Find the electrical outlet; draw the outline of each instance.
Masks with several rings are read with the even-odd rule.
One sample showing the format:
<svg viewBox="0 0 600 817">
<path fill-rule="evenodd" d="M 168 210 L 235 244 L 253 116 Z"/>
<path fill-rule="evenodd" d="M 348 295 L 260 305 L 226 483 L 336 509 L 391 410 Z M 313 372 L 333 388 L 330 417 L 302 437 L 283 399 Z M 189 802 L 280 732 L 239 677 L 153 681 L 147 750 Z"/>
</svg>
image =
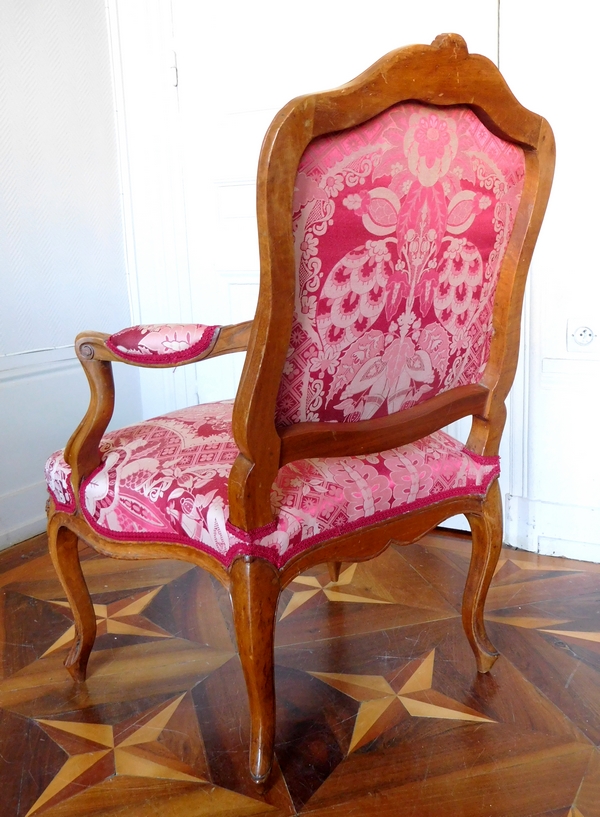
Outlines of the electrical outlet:
<svg viewBox="0 0 600 817">
<path fill-rule="evenodd" d="M 598 353 L 600 345 L 599 339 L 594 327 L 594 322 L 588 318 L 569 318 L 567 324 L 567 351 L 578 353 Z"/>
</svg>

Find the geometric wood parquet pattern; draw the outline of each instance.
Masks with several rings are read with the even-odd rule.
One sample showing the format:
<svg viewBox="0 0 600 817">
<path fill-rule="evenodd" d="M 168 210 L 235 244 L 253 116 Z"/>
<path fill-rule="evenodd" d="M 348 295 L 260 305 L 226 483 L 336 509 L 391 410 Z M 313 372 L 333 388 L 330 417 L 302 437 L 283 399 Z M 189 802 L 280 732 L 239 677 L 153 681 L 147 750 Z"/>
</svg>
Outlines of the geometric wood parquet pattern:
<svg viewBox="0 0 600 817">
<path fill-rule="evenodd" d="M 176 561 L 121 561 L 104 558 L 84 546 L 82 557 L 98 620 L 98 635 L 85 685 L 75 686 L 62 664 L 73 632 L 71 614 L 40 536 L 0 554 L 0 774 L 3 817 L 241 817 L 247 815 L 334 817 L 398 817 L 600 817 L 600 566 L 504 549 L 488 598 L 486 613 L 488 632 L 502 654 L 489 675 L 479 676 L 460 622 L 460 602 L 469 560 L 468 537 L 438 532 L 409 547 L 391 548 L 371 562 L 343 566 L 338 583 L 331 582 L 326 566 L 299 577 L 282 593 L 276 632 L 277 731 L 275 767 L 267 791 L 258 794 L 247 773 L 248 719 L 246 694 L 233 639 L 229 602 L 223 589 L 202 570 Z"/>
</svg>

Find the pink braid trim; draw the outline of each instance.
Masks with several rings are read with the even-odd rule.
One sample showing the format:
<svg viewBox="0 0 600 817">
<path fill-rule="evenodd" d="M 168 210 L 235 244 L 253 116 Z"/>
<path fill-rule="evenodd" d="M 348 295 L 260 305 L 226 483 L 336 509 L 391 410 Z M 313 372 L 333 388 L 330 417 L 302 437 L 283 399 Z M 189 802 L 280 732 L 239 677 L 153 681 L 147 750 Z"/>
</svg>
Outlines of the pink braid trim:
<svg viewBox="0 0 600 817">
<path fill-rule="evenodd" d="M 135 363 L 141 363 L 147 365 L 157 364 L 161 365 L 168 364 L 174 364 L 191 360 L 200 355 L 209 348 L 214 338 L 216 333 L 220 330 L 221 326 L 207 326 L 205 331 L 200 339 L 185 350 L 140 355 L 124 352 L 117 347 L 113 340 L 120 332 L 110 336 L 105 342 L 108 349 L 116 356 L 123 360 Z"/>
<path fill-rule="evenodd" d="M 76 511 L 76 504 L 74 498 L 71 499 L 69 503 L 65 504 L 59 502 L 54 494 L 49 487 L 47 489 L 49 494 L 53 500 L 56 510 L 72 514 Z"/>
<path fill-rule="evenodd" d="M 237 538 L 242 540 L 246 544 L 251 544 L 257 540 L 261 539 L 265 536 L 272 534 L 277 530 L 277 522 L 276 520 L 264 526 L 247 531 L 241 529 L 234 525 L 227 519 L 225 524 L 227 531 Z"/>
<path fill-rule="evenodd" d="M 474 461 L 480 464 L 489 464 L 490 460 L 498 460 L 498 463 L 500 458 L 495 456 L 488 456 L 477 454 L 464 447 L 463 452 L 467 455 Z"/>
</svg>

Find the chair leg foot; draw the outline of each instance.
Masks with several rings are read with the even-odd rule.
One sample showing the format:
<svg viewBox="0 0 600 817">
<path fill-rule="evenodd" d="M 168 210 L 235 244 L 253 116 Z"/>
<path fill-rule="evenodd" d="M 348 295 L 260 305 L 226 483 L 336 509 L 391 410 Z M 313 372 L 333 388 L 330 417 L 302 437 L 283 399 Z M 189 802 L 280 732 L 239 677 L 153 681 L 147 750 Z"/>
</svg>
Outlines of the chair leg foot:
<svg viewBox="0 0 600 817">
<path fill-rule="evenodd" d="M 491 669 L 499 654 L 489 639 L 485 629 L 483 614 L 488 591 L 502 547 L 502 501 L 497 479 L 490 488 L 483 504 L 481 515 L 468 514 L 468 519 L 472 533 L 472 555 L 463 598 L 462 617 L 465 632 L 475 655 L 478 672 L 485 673 Z"/>
<path fill-rule="evenodd" d="M 274 755 L 275 717 L 274 660 L 274 637 L 275 617 L 280 591 L 279 571 L 268 561 L 253 557 L 246 557 L 235 560 L 230 570 L 230 590 L 238 649 L 248 693 L 251 722 L 250 752 L 249 763 L 250 775 L 257 786 L 264 786 L 270 774 Z"/>
<path fill-rule="evenodd" d="M 327 562 L 330 579 L 333 583 L 337 582 L 339 579 L 342 563 L 340 562 Z"/>
<path fill-rule="evenodd" d="M 48 526 L 48 534 L 49 550 L 54 566 L 71 607 L 74 616 L 75 638 L 64 664 L 75 681 L 80 682 L 85 681 L 88 661 L 96 636 L 96 619 L 91 598 L 81 568 L 78 551 L 78 539 L 75 533 L 51 519 Z"/>
</svg>

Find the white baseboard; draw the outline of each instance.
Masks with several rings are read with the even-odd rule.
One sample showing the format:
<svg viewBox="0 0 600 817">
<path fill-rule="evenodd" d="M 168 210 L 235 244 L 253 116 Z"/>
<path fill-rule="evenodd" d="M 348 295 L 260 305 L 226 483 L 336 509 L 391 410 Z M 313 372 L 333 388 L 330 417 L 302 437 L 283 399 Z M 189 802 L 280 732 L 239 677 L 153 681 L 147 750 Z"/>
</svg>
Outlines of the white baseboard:
<svg viewBox="0 0 600 817">
<path fill-rule="evenodd" d="M 440 523 L 438 527 L 442 528 L 446 528 L 452 530 L 458 530 L 470 533 L 470 527 L 466 517 L 463 515 L 456 515 Z"/>
<path fill-rule="evenodd" d="M 573 559 L 600 563 L 600 508 L 549 503 L 516 496 L 506 495 L 506 511 L 505 542 L 515 547 L 546 555 L 562 556 Z"/>
<path fill-rule="evenodd" d="M 46 528 L 46 500 L 48 496 L 45 482 L 41 481 L 0 496 L 0 550 L 11 546 L 44 532 Z"/>
<path fill-rule="evenodd" d="M 46 528 L 46 516 L 44 515 L 38 518 L 33 519 L 25 523 L 21 523 L 19 527 L 14 528 L 8 531 L 0 531 L 0 551 L 1 551 L 13 545 L 24 541 L 45 532 Z"/>
<path fill-rule="evenodd" d="M 10 493 L 0 496 L 0 550 L 44 532 L 46 525 L 45 504 L 48 495 L 45 482 L 42 481 Z"/>
</svg>

